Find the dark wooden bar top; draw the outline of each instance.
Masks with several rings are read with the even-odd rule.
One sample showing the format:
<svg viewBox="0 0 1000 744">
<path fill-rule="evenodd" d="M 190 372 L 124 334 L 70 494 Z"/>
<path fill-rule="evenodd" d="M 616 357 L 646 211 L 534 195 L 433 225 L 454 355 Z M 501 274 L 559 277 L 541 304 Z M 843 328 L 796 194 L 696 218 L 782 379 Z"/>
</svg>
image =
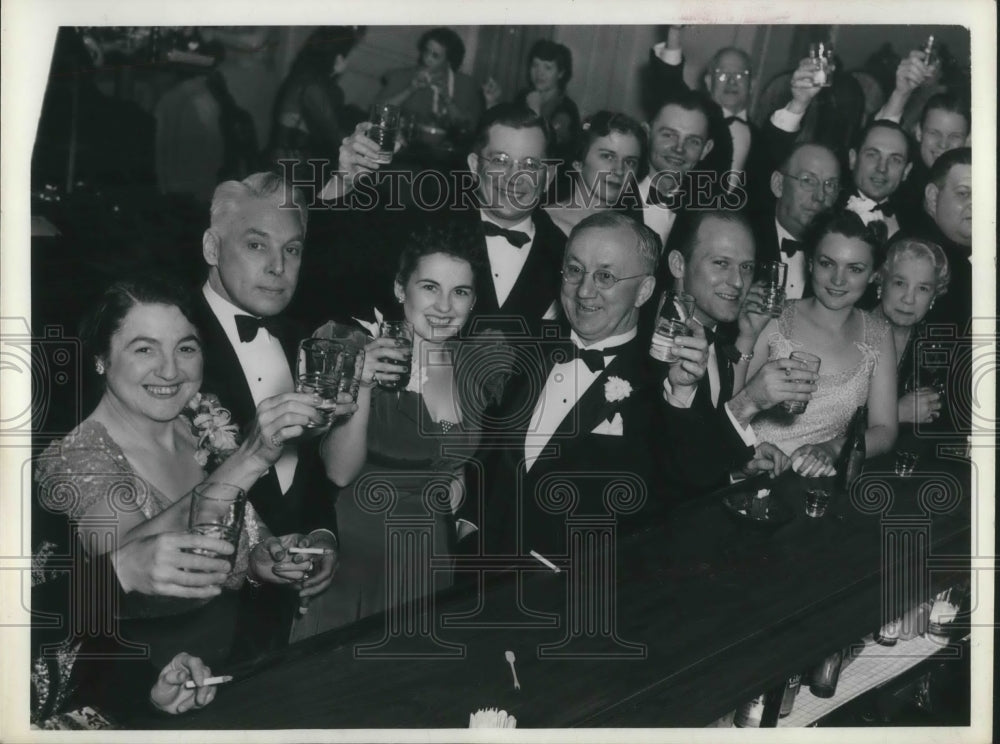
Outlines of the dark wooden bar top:
<svg viewBox="0 0 1000 744">
<path fill-rule="evenodd" d="M 380 649 L 391 657 L 366 656 L 386 635 L 386 617 L 377 616 L 294 645 L 220 689 L 208 708 L 181 716 L 130 722 L 137 727 L 213 729 L 465 728 L 477 708 L 498 707 L 517 717 L 518 727 L 703 727 L 759 692 L 880 627 L 883 571 L 922 561 L 930 590 L 968 570 L 976 475 L 966 459 L 927 460 L 912 478 L 895 477 L 889 457 L 871 460 L 851 494 L 835 498 L 825 518 L 811 519 L 804 514 L 801 478 L 787 474 L 774 483 L 774 490 L 795 511 L 795 520 L 771 532 L 757 531 L 733 520 L 715 496 L 677 505 L 661 520 L 620 541 L 616 554 L 614 594 L 599 606 L 612 606 L 617 640 L 585 638 L 559 649 L 558 644 L 573 632 L 567 619 L 567 570 L 557 574 L 543 566 L 514 575 L 489 574 L 481 608 L 473 591 L 438 599 L 433 618 L 437 643 L 407 641 Z M 515 691 L 505 651 L 514 651 L 521 690 Z M 479 612 L 461 627 L 461 613 Z M 542 627 L 523 627 L 531 619 Z M 438 658 L 420 657 L 431 650 Z"/>
</svg>

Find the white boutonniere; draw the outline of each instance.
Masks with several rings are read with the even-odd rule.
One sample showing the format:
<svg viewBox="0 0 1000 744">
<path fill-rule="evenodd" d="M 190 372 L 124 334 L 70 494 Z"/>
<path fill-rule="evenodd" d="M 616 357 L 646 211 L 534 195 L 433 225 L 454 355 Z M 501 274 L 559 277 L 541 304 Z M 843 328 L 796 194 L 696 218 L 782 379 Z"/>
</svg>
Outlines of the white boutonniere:
<svg viewBox="0 0 1000 744">
<path fill-rule="evenodd" d="M 610 403 L 617 403 L 629 397 L 633 390 L 631 383 L 616 376 L 610 376 L 605 383 L 605 399 Z"/>
<path fill-rule="evenodd" d="M 872 202 L 855 195 L 849 198 L 845 206 L 846 209 L 853 212 L 859 216 L 865 225 L 876 219 L 880 219 L 880 215 L 871 211 Z"/>
<path fill-rule="evenodd" d="M 230 411 L 222 406 L 216 395 L 199 393 L 191 399 L 182 413 L 188 419 L 194 433 L 198 438 L 196 451 L 194 457 L 202 467 L 208 467 L 210 460 L 215 468 L 239 447 L 239 430 L 236 424 L 232 423 Z"/>
</svg>

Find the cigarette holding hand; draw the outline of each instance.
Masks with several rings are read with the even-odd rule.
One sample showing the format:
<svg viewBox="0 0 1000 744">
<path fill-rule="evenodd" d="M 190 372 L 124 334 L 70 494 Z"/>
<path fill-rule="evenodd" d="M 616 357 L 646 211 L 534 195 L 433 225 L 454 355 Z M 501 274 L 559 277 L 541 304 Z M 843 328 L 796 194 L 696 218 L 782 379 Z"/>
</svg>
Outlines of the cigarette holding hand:
<svg viewBox="0 0 1000 744">
<path fill-rule="evenodd" d="M 201 687 L 213 686 L 230 682 L 234 678 L 230 675 L 226 675 L 222 676 L 217 676 L 206 678 L 200 686 L 193 680 L 187 680 L 184 684 L 184 689 L 195 689 Z"/>
</svg>

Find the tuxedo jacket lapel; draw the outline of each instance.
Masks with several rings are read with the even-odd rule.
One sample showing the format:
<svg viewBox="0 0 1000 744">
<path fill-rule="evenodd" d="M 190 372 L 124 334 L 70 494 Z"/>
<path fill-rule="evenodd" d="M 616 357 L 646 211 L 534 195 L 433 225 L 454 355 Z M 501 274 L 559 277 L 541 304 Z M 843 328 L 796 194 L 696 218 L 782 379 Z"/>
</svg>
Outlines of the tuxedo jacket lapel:
<svg viewBox="0 0 1000 744">
<path fill-rule="evenodd" d="M 215 316 L 203 295 L 199 291 L 197 305 L 199 329 L 203 339 L 204 370 L 202 391 L 217 395 L 224 406 L 229 409 L 237 423 L 242 427 L 247 426 L 252 420 L 256 410 L 251 392 L 237 354 L 217 317 Z"/>
</svg>

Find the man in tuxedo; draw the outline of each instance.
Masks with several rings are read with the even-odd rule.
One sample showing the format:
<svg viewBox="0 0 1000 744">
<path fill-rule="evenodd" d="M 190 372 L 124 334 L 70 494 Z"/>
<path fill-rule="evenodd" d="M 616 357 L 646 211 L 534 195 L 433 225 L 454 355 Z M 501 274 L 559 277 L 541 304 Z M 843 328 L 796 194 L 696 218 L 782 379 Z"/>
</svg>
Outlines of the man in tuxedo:
<svg viewBox="0 0 1000 744">
<path fill-rule="evenodd" d="M 241 182 L 227 181 L 216 187 L 211 206 L 211 223 L 203 237 L 203 256 L 209 270 L 196 307 L 204 357 L 203 391 L 216 394 L 237 422 L 245 426 L 253 420 L 257 405 L 266 398 L 294 390 L 293 369 L 297 343 L 303 335 L 281 317 L 296 288 L 306 226 L 306 211 L 300 194 L 273 173 L 256 173 Z M 331 553 L 315 561 L 316 567 L 307 584 L 328 580 L 335 568 L 337 543 L 332 485 L 327 481 L 315 439 L 286 443 L 280 460 L 249 490 L 248 499 L 273 534 L 308 533 L 312 546 L 330 549 Z M 284 623 L 276 621 L 275 633 Z"/>
<path fill-rule="evenodd" d="M 586 217 L 570 234 L 563 261 L 560 302 L 568 327 L 548 327 L 536 344 L 518 348 L 521 374 L 510 380 L 497 418 L 503 429 L 487 435 L 491 445 L 481 486 L 485 489 L 484 514 L 474 513 L 481 505 L 466 502 L 458 516 L 483 528 L 485 550 L 492 555 L 527 556 L 531 550 L 550 556 L 566 555 L 566 518 L 607 514 L 603 495 L 610 482 L 622 482 L 624 490 L 634 492 L 636 504 L 657 496 L 649 477 L 652 472 L 649 450 L 649 398 L 651 387 L 644 369 L 649 339 L 637 337 L 638 310 L 652 295 L 655 283 L 653 275 L 659 251 L 658 238 L 647 228 L 618 212 L 606 211 Z M 561 501 L 569 492 L 571 504 Z"/>
<path fill-rule="evenodd" d="M 757 262 L 781 260 L 787 265 L 786 294 L 787 299 L 800 299 L 808 289 L 807 271 L 802 239 L 813 218 L 822 210 L 831 208 L 838 198 L 840 187 L 840 165 L 834 153 L 825 146 L 808 142 L 796 145 L 787 159 L 771 174 L 770 189 L 777 201 L 773 209 L 752 215 Z"/>
<path fill-rule="evenodd" d="M 415 190 L 413 203 L 404 209 L 391 205 L 389 194 L 358 188 L 360 175 L 372 174 L 384 167 L 376 161 L 378 146 L 366 136 L 363 124 L 345 140 L 340 151 L 338 173 L 329 181 L 322 197 L 338 205 L 332 213 L 337 229 L 323 229 L 330 242 L 337 241 L 337 251 L 377 257 L 367 261 L 362 257 L 358 281 L 373 287 L 374 304 L 392 301 L 391 289 L 399 253 L 412 231 L 429 220 L 460 221 L 470 225 L 490 270 L 478 278 L 476 307 L 468 325 L 472 331 L 497 329 L 521 335 L 537 332 L 543 317 L 554 317 L 559 284 L 559 269 L 566 238 L 539 205 L 556 173 L 554 167 L 545 162 L 553 139 L 545 120 L 525 105 L 511 103 L 494 106 L 481 118 L 467 160 L 469 170 L 432 180 L 442 189 Z M 353 310 L 370 314 L 370 306 Z M 316 246 L 329 252 L 330 245 Z"/>
<path fill-rule="evenodd" d="M 866 224 L 876 218 L 886 223 L 890 237 L 898 231 L 900 224 L 896 213 L 897 205 L 893 197 L 912 168 L 909 138 L 897 123 L 885 120 L 876 120 L 867 125 L 860 133 L 857 146 L 849 150 L 849 165 L 852 175 L 852 187 L 843 192 L 841 203 L 848 209 L 857 213 Z"/>
<path fill-rule="evenodd" d="M 753 83 L 753 71 L 750 57 L 744 50 L 734 47 L 724 47 L 716 52 L 708 62 L 703 78 L 704 88 L 721 111 L 721 115 L 711 117 L 710 137 L 716 146 L 701 165 L 707 170 L 722 174 L 731 171 L 746 173 L 743 185 L 751 204 L 760 208 L 769 203 L 768 176 L 793 143 L 802 118 L 811 100 L 821 89 L 811 84 L 812 72 L 801 65 L 791 80 L 792 100 L 786 108 L 773 113 L 762 128 L 750 122 L 748 109 Z M 672 26 L 668 29 L 666 41 L 655 44 L 650 53 L 650 84 L 653 89 L 646 95 L 653 101 L 671 97 L 688 88 L 683 77 L 684 61 L 681 43 L 682 27 Z M 809 85 L 801 84 L 807 77 Z"/>
<path fill-rule="evenodd" d="M 625 182 L 622 199 L 635 199 L 643 208 L 643 223 L 652 229 L 660 239 L 661 245 L 665 244 L 678 213 L 691 206 L 695 197 L 696 186 L 691 176 L 693 168 L 713 151 L 715 143 L 710 134 L 714 104 L 698 93 L 684 90 L 665 99 L 645 126 L 649 139 L 648 174 L 635 186 L 639 194 L 628 194 L 635 182 Z M 709 203 L 696 205 L 702 207 L 709 206 L 720 188 L 720 172 L 714 171 L 707 176 L 707 193 L 704 187 L 697 193 Z"/>
<path fill-rule="evenodd" d="M 930 171 L 921 214 L 907 233 L 939 244 L 947 255 L 951 277 L 947 292 L 936 299 L 926 318 L 928 323 L 950 323 L 961 333 L 965 332 L 972 315 L 972 187 L 971 148 L 962 147 L 945 152 L 935 162 Z"/>
<path fill-rule="evenodd" d="M 699 493 L 725 484 L 728 474 L 748 475 L 765 470 L 778 474 L 789 466 L 788 458 L 768 442 L 758 442 L 749 423 L 756 414 L 786 400 L 807 400 L 818 376 L 791 359 L 769 361 L 734 397 L 733 386 L 736 365 L 749 364 L 757 338 L 770 318 L 759 311 L 760 288 L 752 285 L 755 252 L 751 227 L 743 214 L 719 210 L 686 214 L 679 219 L 668 245 L 667 266 L 678 287 L 695 298 L 691 336 L 676 338 L 678 362 L 669 365 L 663 379 L 663 394 L 658 406 L 659 422 L 656 429 L 664 477 L 687 493 Z"/>
</svg>

